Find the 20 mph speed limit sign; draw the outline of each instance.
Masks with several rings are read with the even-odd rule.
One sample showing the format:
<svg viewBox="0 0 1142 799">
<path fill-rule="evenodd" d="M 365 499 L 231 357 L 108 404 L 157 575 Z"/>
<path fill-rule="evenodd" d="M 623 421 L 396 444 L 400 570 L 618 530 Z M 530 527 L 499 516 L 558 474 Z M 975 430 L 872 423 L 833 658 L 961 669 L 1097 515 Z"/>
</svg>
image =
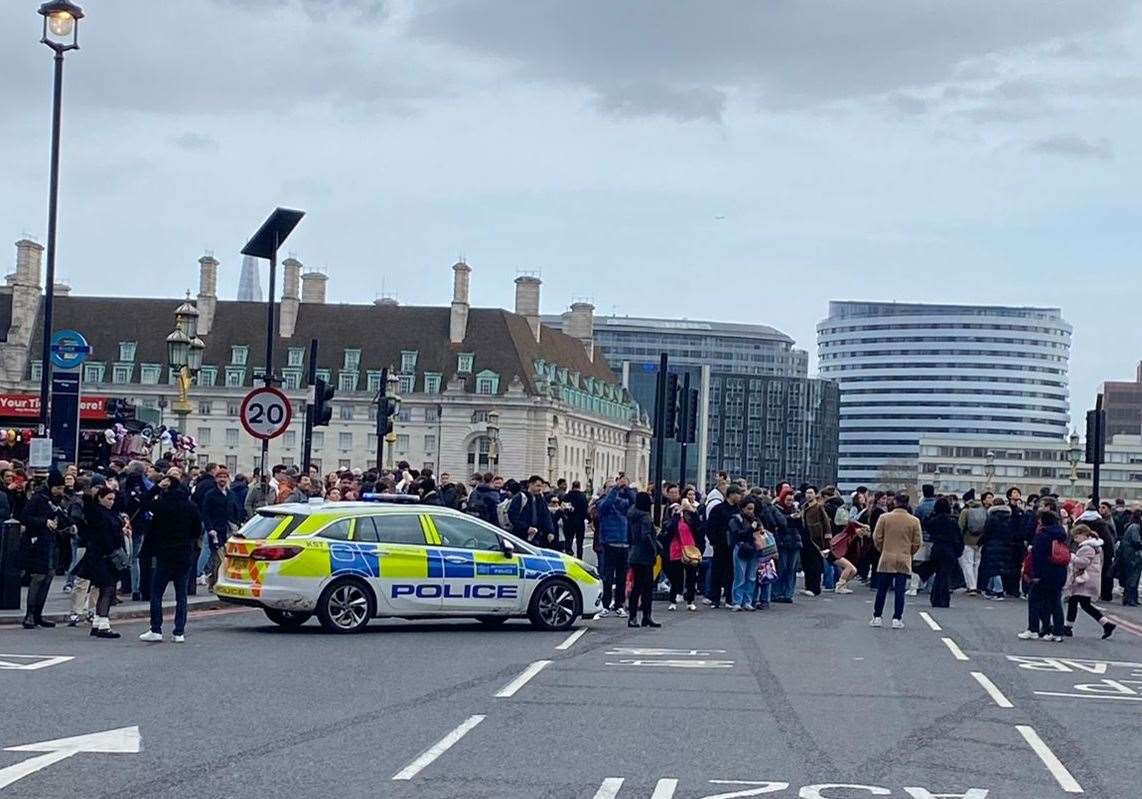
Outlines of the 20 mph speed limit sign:
<svg viewBox="0 0 1142 799">
<path fill-rule="evenodd" d="M 253 437 L 264 440 L 269 440 L 281 435 L 289 426 L 292 416 L 292 405 L 284 393 L 275 387 L 260 387 L 252 390 L 245 396 L 240 409 L 240 421 L 247 432 Z"/>
</svg>

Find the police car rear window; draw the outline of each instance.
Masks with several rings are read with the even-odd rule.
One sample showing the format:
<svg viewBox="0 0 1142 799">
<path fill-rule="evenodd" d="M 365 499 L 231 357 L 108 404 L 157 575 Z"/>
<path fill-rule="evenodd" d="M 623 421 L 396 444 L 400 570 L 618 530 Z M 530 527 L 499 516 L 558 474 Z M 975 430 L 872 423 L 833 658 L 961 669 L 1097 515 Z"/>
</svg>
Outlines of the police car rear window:
<svg viewBox="0 0 1142 799">
<path fill-rule="evenodd" d="M 290 535 L 298 526 L 301 522 L 303 517 L 285 514 L 259 512 L 256 516 L 252 517 L 241 529 L 238 534 L 247 539 L 265 539 L 275 531 L 281 524 L 283 519 L 288 519 L 286 526 L 279 538 L 284 538 Z"/>
</svg>

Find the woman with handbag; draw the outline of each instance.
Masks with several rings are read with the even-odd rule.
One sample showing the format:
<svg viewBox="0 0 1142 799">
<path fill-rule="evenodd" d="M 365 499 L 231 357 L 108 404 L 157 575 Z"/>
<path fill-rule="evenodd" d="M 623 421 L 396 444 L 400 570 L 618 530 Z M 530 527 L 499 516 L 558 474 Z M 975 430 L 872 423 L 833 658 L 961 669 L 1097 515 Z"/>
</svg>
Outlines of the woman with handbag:
<svg viewBox="0 0 1142 799">
<path fill-rule="evenodd" d="M 76 572 L 79 577 L 89 580 L 93 588 L 99 591 L 90 635 L 95 637 L 113 639 L 119 638 L 120 634 L 111 630 L 109 615 L 118 577 L 122 570 L 130 566 L 130 558 L 126 549 L 126 538 L 129 534 L 125 515 L 114 513 L 114 508 L 117 496 L 115 490 L 105 486 L 96 492 L 96 503 L 87 534 L 87 549 Z"/>
<path fill-rule="evenodd" d="M 1038 518 L 1039 525 L 1031 544 L 1031 585 L 1028 601 L 1028 628 L 1017 636 L 1023 640 L 1034 639 L 1062 642 L 1064 632 L 1064 619 L 1062 605 L 1062 593 L 1072 555 L 1066 543 L 1066 535 L 1058 516 L 1052 511 L 1039 511 Z"/>
<path fill-rule="evenodd" d="M 755 610 L 756 582 L 759 557 L 753 534 L 761 528 L 754 514 L 756 501 L 751 497 L 740 501 L 736 512 L 729 521 L 728 531 L 734 542 L 733 559 L 734 576 L 732 594 L 732 603 L 729 607 L 732 611 Z"/>
<path fill-rule="evenodd" d="M 666 569 L 671 588 L 671 601 L 666 610 L 671 611 L 677 610 L 677 604 L 685 600 L 688 611 L 696 611 L 695 599 L 704 542 L 698 529 L 697 508 L 690 500 L 685 499 L 670 506 L 669 519 L 665 525 L 664 548 L 667 554 Z"/>
</svg>

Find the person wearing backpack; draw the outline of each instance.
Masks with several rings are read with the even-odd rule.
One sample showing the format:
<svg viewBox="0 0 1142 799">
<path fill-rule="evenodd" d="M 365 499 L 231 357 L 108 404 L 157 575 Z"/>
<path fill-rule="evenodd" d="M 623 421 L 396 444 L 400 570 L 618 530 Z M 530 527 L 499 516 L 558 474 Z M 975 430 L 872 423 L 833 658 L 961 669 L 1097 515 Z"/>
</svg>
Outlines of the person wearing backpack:
<svg viewBox="0 0 1142 799">
<path fill-rule="evenodd" d="M 959 513 L 959 526 L 963 536 L 964 548 L 959 561 L 968 595 L 979 595 L 977 580 L 980 562 L 980 551 L 979 542 L 987 523 L 987 506 L 991 498 L 991 492 L 984 492 L 980 500 L 975 499 L 974 488 L 964 494 L 965 508 Z"/>
<path fill-rule="evenodd" d="M 1039 511 L 1039 528 L 1031 542 L 1031 586 L 1028 602 L 1028 629 L 1018 634 L 1019 638 L 1026 640 L 1035 639 L 1062 642 L 1064 633 L 1064 618 L 1062 606 L 1062 593 L 1066 580 L 1071 554 L 1066 542 L 1066 534 L 1058 515 L 1051 510 Z"/>
</svg>

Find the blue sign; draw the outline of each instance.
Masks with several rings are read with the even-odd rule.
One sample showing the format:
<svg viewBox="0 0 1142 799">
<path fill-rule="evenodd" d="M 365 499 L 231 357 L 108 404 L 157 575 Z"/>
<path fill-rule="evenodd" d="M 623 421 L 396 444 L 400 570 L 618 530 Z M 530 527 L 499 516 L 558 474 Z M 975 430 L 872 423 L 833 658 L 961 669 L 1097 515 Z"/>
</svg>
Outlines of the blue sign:
<svg viewBox="0 0 1142 799">
<path fill-rule="evenodd" d="M 59 369 L 75 369 L 81 366 L 93 349 L 79 331 L 65 329 L 57 331 L 52 336 L 50 346 L 52 365 Z"/>
</svg>

